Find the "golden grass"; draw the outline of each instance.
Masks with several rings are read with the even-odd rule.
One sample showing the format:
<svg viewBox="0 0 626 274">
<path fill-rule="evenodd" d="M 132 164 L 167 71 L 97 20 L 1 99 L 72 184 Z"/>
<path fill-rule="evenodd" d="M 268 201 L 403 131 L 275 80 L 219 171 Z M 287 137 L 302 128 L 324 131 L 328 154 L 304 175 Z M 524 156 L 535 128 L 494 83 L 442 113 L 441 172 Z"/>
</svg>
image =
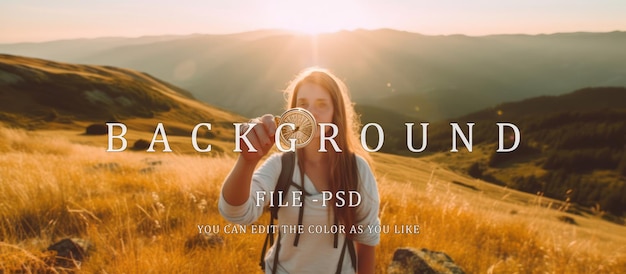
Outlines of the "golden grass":
<svg viewBox="0 0 626 274">
<path fill-rule="evenodd" d="M 233 234 L 219 233 L 224 239 L 224 245 L 206 249 L 185 250 L 185 240 L 198 234 L 197 225 L 227 225 L 217 211 L 217 200 L 221 183 L 234 162 L 231 155 L 207 157 L 196 154 L 151 154 L 140 152 L 106 153 L 102 147 L 75 143 L 61 136 L 0 128 L 0 249 L 0 272 L 19 270 L 26 272 L 55 271 L 47 265 L 52 254 L 42 250 L 55 241 L 70 236 L 88 239 L 95 247 L 80 268 L 86 272 L 127 273 L 261 273 L 258 264 L 264 234 L 247 233 Z M 381 242 L 377 249 L 377 270 L 384 273 L 396 248 L 407 246 L 443 251 L 449 255 L 468 273 L 618 273 L 626 269 L 625 229 L 591 217 L 575 216 L 579 226 L 560 223 L 553 217 L 563 213 L 545 208 L 540 201 L 532 204 L 532 196 L 490 186 L 473 181 L 424 161 L 388 155 L 375 154 L 381 201 L 381 223 L 390 226 L 391 233 L 381 235 Z M 420 224 L 420 234 L 394 234 L 393 225 Z M 474 185 L 484 191 L 478 192 L 450 184 L 452 180 Z M 514 202 L 529 196 L 530 203 Z M 259 222 L 266 223 L 269 216 L 262 216 Z"/>
</svg>

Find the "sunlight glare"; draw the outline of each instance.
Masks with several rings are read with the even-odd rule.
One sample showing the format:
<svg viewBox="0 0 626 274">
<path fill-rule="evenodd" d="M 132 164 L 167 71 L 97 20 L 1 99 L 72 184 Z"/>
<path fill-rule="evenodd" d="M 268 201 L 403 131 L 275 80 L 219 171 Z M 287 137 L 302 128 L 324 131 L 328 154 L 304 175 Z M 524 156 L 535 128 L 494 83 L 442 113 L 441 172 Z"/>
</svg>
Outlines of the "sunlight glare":
<svg viewBox="0 0 626 274">
<path fill-rule="evenodd" d="M 270 19 L 277 28 L 288 29 L 307 34 L 314 35 L 322 33 L 335 32 L 342 30 L 352 30 L 366 27 L 367 21 L 359 6 L 357 1 L 344 1 L 319 0 L 315 1 L 272 1 L 268 3 L 268 8 Z"/>
</svg>

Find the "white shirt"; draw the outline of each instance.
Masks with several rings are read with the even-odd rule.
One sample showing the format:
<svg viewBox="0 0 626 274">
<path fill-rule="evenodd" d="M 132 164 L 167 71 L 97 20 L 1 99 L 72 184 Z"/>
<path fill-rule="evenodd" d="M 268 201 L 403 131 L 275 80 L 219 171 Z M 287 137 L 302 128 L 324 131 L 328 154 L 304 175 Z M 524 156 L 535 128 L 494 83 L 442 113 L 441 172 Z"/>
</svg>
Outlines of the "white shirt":
<svg viewBox="0 0 626 274">
<path fill-rule="evenodd" d="M 338 248 L 333 247 L 334 236 L 333 232 L 324 233 L 323 228 L 331 229 L 334 224 L 332 216 L 332 206 L 328 200 L 323 207 L 322 200 L 322 193 L 317 191 L 310 179 L 304 175 L 304 190 L 312 195 L 300 195 L 304 205 L 303 230 L 297 246 L 294 246 L 295 233 L 285 233 L 281 229 L 281 247 L 279 251 L 279 257 L 277 273 L 335 273 L 345 238 L 344 234 L 339 233 Z M 219 209 L 223 217 L 231 222 L 241 224 L 252 224 L 262 215 L 264 207 L 269 205 L 271 196 L 270 191 L 274 191 L 281 171 L 281 153 L 275 153 L 269 157 L 253 175 L 249 199 L 243 204 L 239 206 L 233 206 L 227 203 L 220 194 Z M 371 246 L 377 245 L 381 239 L 379 233 L 371 232 L 368 227 L 381 225 L 378 217 L 379 209 L 379 197 L 375 178 L 368 164 L 363 158 L 356 156 L 359 179 L 357 190 L 362 199 L 356 211 L 355 229 L 361 228 L 362 232 L 355 235 L 354 241 Z M 298 190 L 291 185 L 283 203 L 288 202 L 290 206 L 282 207 L 278 211 L 278 228 L 293 227 L 297 226 L 300 207 L 292 205 L 292 191 Z M 265 257 L 266 273 L 271 273 L 275 255 L 276 243 L 269 249 Z M 346 248 L 342 268 L 342 273 L 354 273 L 349 253 Z M 301 177 L 299 167 L 295 164 L 292 180 L 302 187 Z M 257 191 L 265 191 L 264 201 L 260 201 L 257 207 Z M 340 224 L 347 234 L 351 228 Z M 345 195 L 346 203 L 349 203 L 349 196 Z M 316 229 L 323 229 L 319 233 Z"/>
</svg>

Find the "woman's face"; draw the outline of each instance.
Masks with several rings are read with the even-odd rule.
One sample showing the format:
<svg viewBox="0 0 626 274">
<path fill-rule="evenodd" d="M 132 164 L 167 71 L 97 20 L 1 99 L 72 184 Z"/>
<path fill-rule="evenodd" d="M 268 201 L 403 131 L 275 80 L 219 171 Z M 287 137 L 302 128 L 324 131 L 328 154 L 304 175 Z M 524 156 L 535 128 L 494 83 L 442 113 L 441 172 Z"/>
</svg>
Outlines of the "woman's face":
<svg viewBox="0 0 626 274">
<path fill-rule="evenodd" d="M 333 113 L 334 109 L 330 94 L 319 85 L 311 83 L 304 83 L 299 88 L 296 100 L 296 107 L 300 107 L 306 109 L 312 113 L 318 123 L 332 123 Z"/>
</svg>

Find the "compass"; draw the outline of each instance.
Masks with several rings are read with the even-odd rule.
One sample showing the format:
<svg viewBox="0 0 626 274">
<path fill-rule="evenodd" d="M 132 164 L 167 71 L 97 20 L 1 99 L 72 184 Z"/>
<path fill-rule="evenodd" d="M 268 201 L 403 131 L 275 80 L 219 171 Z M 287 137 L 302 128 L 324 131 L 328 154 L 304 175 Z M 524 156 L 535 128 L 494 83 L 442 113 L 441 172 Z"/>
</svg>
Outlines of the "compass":
<svg viewBox="0 0 626 274">
<path fill-rule="evenodd" d="M 313 115 L 307 110 L 303 108 L 293 108 L 286 111 L 279 117 L 275 118 L 278 127 L 281 124 L 289 123 L 295 125 L 295 130 L 288 126 L 284 126 L 278 134 L 280 134 L 280 139 L 283 144 L 288 145 L 290 139 L 295 139 L 296 143 L 295 144 L 296 148 L 301 148 L 309 144 L 314 137 L 316 132 L 317 123 Z"/>
</svg>

